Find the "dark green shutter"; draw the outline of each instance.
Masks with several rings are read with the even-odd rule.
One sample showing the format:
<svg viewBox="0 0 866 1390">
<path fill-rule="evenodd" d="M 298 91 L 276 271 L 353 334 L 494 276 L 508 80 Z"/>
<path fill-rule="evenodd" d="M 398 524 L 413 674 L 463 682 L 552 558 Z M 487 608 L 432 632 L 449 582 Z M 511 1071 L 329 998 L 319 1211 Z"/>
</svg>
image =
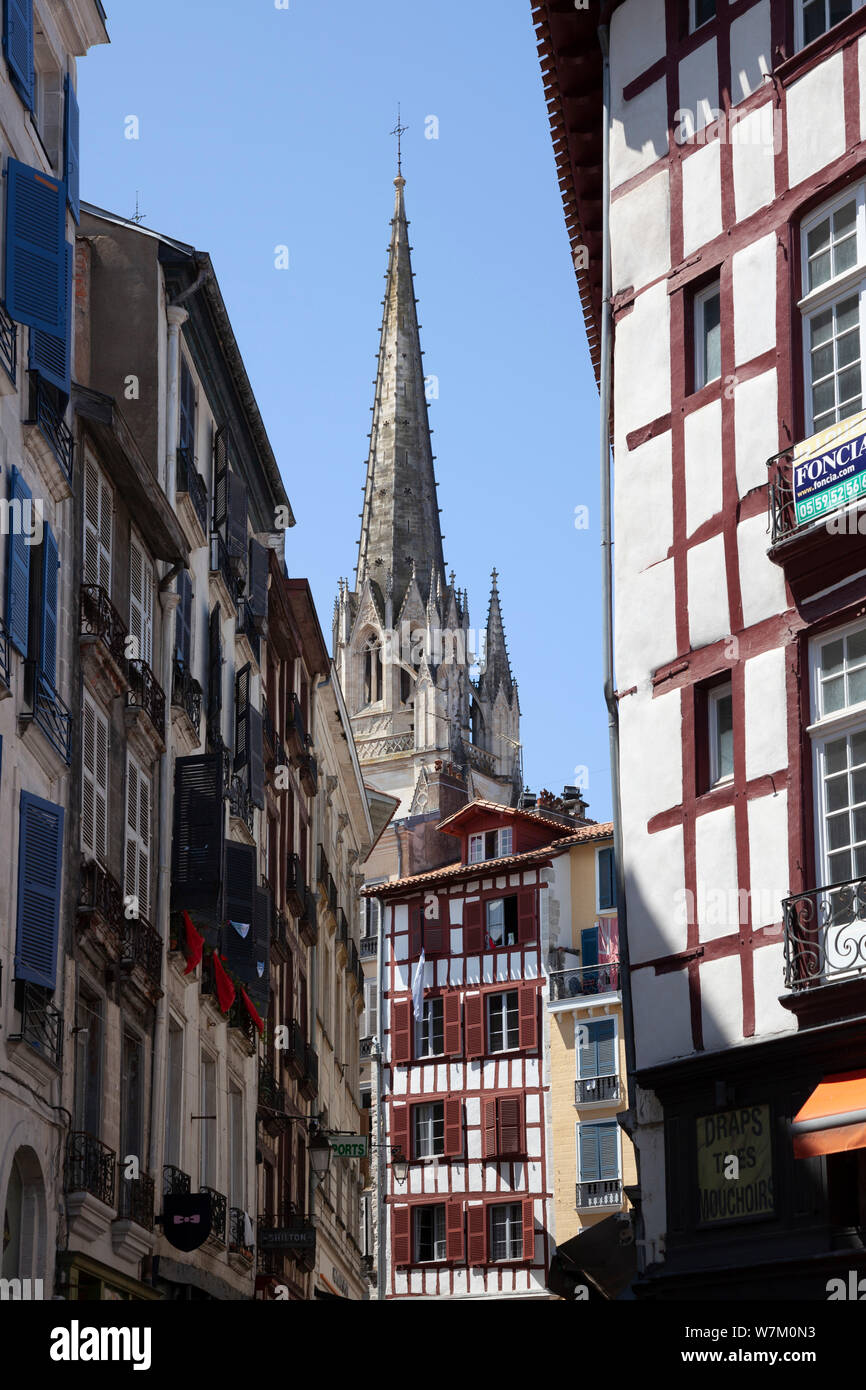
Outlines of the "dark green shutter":
<svg viewBox="0 0 866 1390">
<path fill-rule="evenodd" d="M 187 910 L 199 928 L 208 927 L 210 944 L 214 944 L 222 922 L 224 863 L 224 789 L 222 755 L 218 753 L 179 758 L 175 762 L 174 830 L 172 846 L 171 911 Z"/>
<path fill-rule="evenodd" d="M 248 548 L 247 541 L 247 524 L 248 516 L 247 489 L 242 479 L 235 472 L 229 472 L 227 480 L 227 519 L 226 542 L 229 559 L 246 561 Z"/>
<path fill-rule="evenodd" d="M 269 550 L 253 538 L 249 544 L 249 607 L 256 629 L 261 632 L 266 622 L 268 609 L 268 582 Z"/>
<path fill-rule="evenodd" d="M 230 432 L 227 426 L 222 426 L 216 432 L 214 439 L 214 483 L 213 506 L 213 529 L 217 530 L 226 522 L 227 512 L 227 485 L 229 457 L 231 450 Z"/>
<path fill-rule="evenodd" d="M 599 910 L 612 909 L 616 904 L 615 878 L 614 871 L 614 853 L 612 848 L 608 847 L 600 850 L 598 854 L 599 900 Z"/>
<path fill-rule="evenodd" d="M 222 667 L 223 659 L 221 625 L 221 609 L 218 603 L 211 612 L 209 624 L 208 697 L 208 736 L 213 742 L 220 733 L 222 705 Z"/>
<path fill-rule="evenodd" d="M 56 971 L 64 816 L 64 808 L 22 791 L 20 797 L 17 925 L 15 977 L 54 991 L 56 982 Z"/>
</svg>

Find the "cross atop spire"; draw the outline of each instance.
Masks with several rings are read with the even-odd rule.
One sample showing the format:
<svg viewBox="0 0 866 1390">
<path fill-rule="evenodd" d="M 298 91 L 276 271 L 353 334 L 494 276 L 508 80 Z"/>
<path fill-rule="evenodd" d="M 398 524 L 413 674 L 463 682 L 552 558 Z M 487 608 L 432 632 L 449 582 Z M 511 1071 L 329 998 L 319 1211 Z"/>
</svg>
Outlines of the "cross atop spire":
<svg viewBox="0 0 866 1390">
<path fill-rule="evenodd" d="M 402 125 L 401 121 L 400 106 L 398 102 L 398 118 L 396 126 L 390 133 L 397 138 L 398 166 L 398 177 L 402 177 L 402 165 L 401 142 L 402 134 L 408 130 L 408 127 Z"/>
</svg>

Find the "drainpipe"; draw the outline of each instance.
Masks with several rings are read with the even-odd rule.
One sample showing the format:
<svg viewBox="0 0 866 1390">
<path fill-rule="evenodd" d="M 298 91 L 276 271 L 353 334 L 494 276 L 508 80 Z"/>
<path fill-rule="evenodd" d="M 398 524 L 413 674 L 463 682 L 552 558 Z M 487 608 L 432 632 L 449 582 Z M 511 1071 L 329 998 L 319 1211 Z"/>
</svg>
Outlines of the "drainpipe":
<svg viewBox="0 0 866 1390">
<path fill-rule="evenodd" d="M 633 1134 L 636 1122 L 634 1073 L 636 1068 L 623 858 L 618 702 L 615 684 L 614 647 L 611 500 L 611 445 L 610 432 L 612 333 L 612 286 L 610 232 L 610 96 L 609 26 L 605 23 L 597 30 L 603 57 L 602 252 L 601 354 L 600 371 L 600 463 L 604 691 L 608 714 L 617 910 L 619 928 L 620 982 L 623 1003 L 628 1109 L 627 1133 Z M 638 1209 L 635 1222 L 637 1236 L 643 1234 L 643 1222 Z M 640 1182 L 639 1149 L 634 1145 L 635 1159 Z"/>
</svg>

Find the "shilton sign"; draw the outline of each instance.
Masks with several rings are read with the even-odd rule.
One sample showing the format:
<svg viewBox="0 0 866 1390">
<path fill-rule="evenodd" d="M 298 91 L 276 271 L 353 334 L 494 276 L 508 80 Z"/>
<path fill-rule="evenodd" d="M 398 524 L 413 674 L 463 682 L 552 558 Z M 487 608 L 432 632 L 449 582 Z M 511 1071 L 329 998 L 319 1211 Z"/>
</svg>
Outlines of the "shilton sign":
<svg viewBox="0 0 866 1390">
<path fill-rule="evenodd" d="M 835 424 L 799 443 L 794 449 L 792 464 L 792 483 L 796 525 L 818 519 L 839 507 L 866 497 L 866 409 L 839 424 Z"/>
</svg>

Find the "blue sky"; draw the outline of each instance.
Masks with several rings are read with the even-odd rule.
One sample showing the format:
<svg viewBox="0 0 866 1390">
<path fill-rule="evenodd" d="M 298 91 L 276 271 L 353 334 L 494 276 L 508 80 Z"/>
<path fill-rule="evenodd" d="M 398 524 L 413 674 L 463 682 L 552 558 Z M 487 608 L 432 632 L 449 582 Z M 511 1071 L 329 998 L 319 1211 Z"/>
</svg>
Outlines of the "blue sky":
<svg viewBox="0 0 866 1390">
<path fill-rule="evenodd" d="M 286 539 L 289 571 L 309 577 L 327 637 L 338 577 L 354 575 L 396 157 L 391 130 L 402 102 L 404 171 L 426 370 L 439 378 L 440 397 L 430 407 L 447 563 L 468 591 L 473 628 L 485 622 L 491 569 L 496 564 L 512 666 L 520 687 L 526 785 L 559 791 L 580 766 L 588 768 L 590 815 L 606 819 L 610 805 L 606 716 L 602 693 L 598 514 L 597 403 L 561 206 L 528 0 L 440 0 L 435 6 L 395 0 L 290 0 L 287 10 L 268 0 L 148 0 L 146 5 L 105 1 L 112 43 L 79 62 L 83 197 L 122 215 L 134 214 L 137 194 L 146 225 L 209 251 L 298 522 Z M 289 270 L 274 269 L 274 247 L 289 246 Z M 138 116 L 140 139 L 124 138 L 128 115 Z M 574 528 L 577 506 L 589 507 L 589 529 Z M 438 139 L 425 138 L 429 115 L 438 118 Z"/>
</svg>

